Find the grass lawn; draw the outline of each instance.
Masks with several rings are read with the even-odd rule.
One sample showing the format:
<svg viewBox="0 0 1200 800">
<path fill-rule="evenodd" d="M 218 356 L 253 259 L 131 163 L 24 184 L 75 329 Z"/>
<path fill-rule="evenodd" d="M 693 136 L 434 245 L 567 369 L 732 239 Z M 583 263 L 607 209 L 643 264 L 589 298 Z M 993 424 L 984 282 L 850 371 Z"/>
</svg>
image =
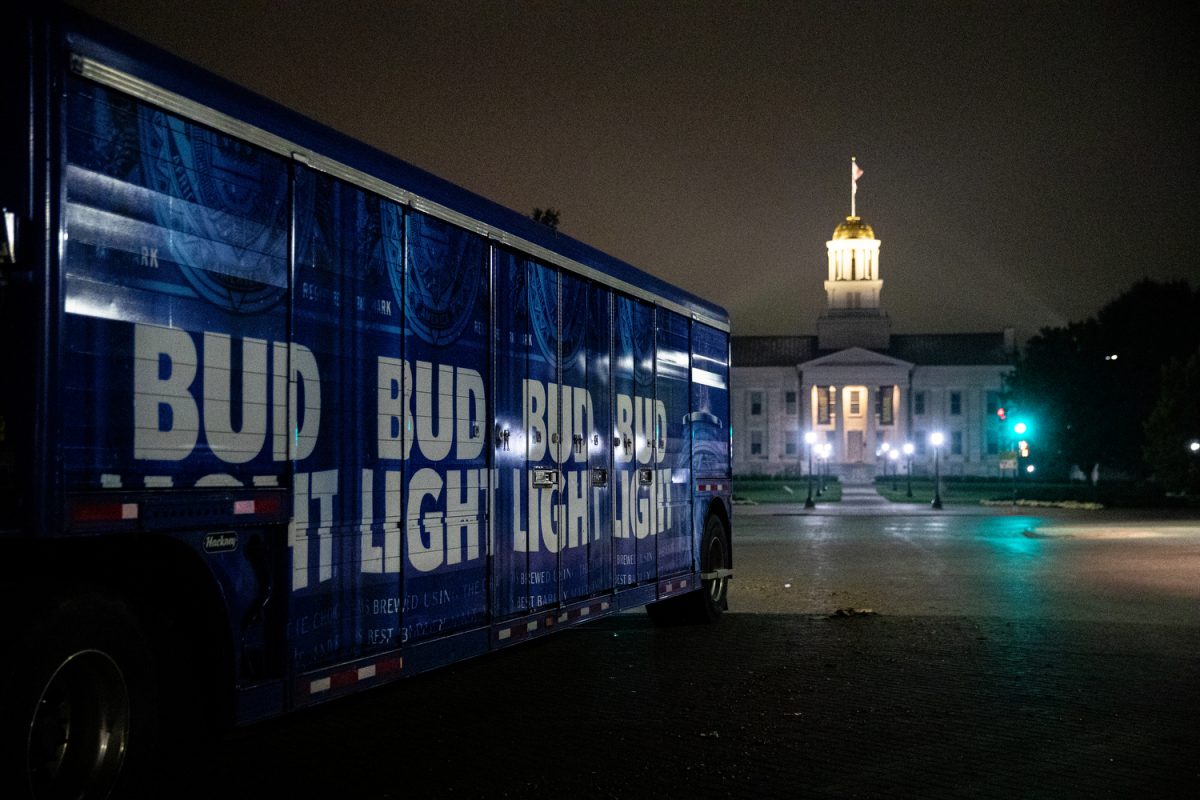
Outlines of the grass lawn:
<svg viewBox="0 0 1200 800">
<path fill-rule="evenodd" d="M 1029 504 L 1074 505 L 1078 507 L 1116 506 L 1130 507 L 1163 505 L 1164 499 L 1159 490 L 1134 483 L 1110 483 L 1097 490 L 1085 484 L 1062 482 L 1037 481 L 1019 483 L 1016 488 L 1017 501 Z M 978 504 L 985 501 L 1008 503 L 1014 499 L 1014 486 L 1011 479 L 980 480 L 974 479 L 962 480 L 944 479 L 942 485 L 942 504 Z M 876 482 L 876 489 L 885 497 L 895 502 L 930 502 L 933 495 L 933 481 L 928 479 L 913 479 L 913 498 L 906 497 L 906 486 L 902 478 L 896 484 L 897 490 L 893 491 L 891 481 Z"/>
<path fill-rule="evenodd" d="M 943 480 L 941 496 L 943 504 L 963 504 L 978 505 L 982 500 L 1001 499 L 1012 499 L 1012 483 L 999 481 L 959 482 Z M 875 486 L 878 492 L 890 501 L 902 503 L 931 503 L 934 493 L 934 481 L 914 478 L 912 482 L 912 498 L 907 497 L 907 484 L 902 477 L 895 484 L 897 489 L 893 491 L 891 482 L 876 482 Z"/>
<path fill-rule="evenodd" d="M 734 501 L 749 503 L 803 503 L 808 495 L 808 478 L 798 478 L 771 479 L 763 478 L 735 478 L 733 482 Z M 818 495 L 819 481 L 814 478 L 813 487 L 814 500 L 821 503 L 841 501 L 841 486 L 835 481 L 827 482 L 823 493 Z"/>
</svg>

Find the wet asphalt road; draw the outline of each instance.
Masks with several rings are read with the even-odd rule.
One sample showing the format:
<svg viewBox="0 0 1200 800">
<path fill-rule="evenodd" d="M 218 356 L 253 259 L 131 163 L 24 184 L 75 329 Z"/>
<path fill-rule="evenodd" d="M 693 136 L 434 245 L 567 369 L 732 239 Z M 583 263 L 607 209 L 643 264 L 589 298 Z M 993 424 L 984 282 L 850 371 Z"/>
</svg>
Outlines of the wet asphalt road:
<svg viewBox="0 0 1200 800">
<path fill-rule="evenodd" d="M 936 513 L 921 505 L 862 505 L 849 512 L 832 506 L 805 513 L 800 507 L 761 506 L 737 512 L 736 607 L 737 611 L 819 614 L 844 606 L 865 607 L 887 615 L 997 617 L 1008 619 L 1061 619 L 1200 626 L 1200 518 L 1176 514 L 1138 515 L 1128 512 L 964 508 Z"/>
<path fill-rule="evenodd" d="M 162 788 L 163 796 L 392 798 L 407 797 L 1070 797 L 1200 797 L 1200 520 L 1096 512 L 926 511 L 867 500 L 813 513 L 781 506 L 738 509 L 731 613 L 714 626 L 656 630 L 642 613 L 626 614 L 273 722 L 235 732 L 191 763 L 175 767 Z M 838 608 L 875 613 L 831 617 Z"/>
</svg>

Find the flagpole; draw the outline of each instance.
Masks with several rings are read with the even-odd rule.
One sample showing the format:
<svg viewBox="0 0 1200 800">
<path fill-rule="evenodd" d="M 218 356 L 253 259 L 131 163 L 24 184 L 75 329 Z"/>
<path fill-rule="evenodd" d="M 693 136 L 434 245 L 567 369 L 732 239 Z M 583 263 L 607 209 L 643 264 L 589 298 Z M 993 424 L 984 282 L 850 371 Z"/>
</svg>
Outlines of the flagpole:
<svg viewBox="0 0 1200 800">
<path fill-rule="evenodd" d="M 851 170 L 852 180 L 851 216 L 852 217 L 856 217 L 856 182 L 857 178 L 855 173 L 856 161 L 855 157 L 852 157 L 852 166 Z"/>
</svg>

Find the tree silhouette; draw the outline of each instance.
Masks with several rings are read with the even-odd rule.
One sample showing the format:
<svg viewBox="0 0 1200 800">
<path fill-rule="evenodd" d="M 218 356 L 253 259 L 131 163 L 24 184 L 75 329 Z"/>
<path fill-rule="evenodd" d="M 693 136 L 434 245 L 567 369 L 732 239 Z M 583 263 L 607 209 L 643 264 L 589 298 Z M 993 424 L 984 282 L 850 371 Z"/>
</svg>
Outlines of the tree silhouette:
<svg viewBox="0 0 1200 800">
<path fill-rule="evenodd" d="M 560 212 L 552 208 L 535 208 L 532 213 L 532 217 L 535 221 L 545 225 L 553 230 L 557 230 L 560 219 Z"/>
<path fill-rule="evenodd" d="M 1163 367 L 1172 359 L 1186 360 L 1200 348 L 1200 291 L 1193 291 L 1186 281 L 1158 282 L 1146 279 L 1138 282 L 1101 309 L 1095 317 L 1063 327 L 1045 328 L 1028 342 L 1009 382 L 1010 400 L 1021 413 L 1037 419 L 1039 462 L 1061 473 L 1075 463 L 1086 471 L 1095 463 L 1107 465 L 1134 477 L 1148 474 L 1146 424 L 1163 388 Z"/>
<path fill-rule="evenodd" d="M 1200 351 L 1185 359 L 1171 359 L 1163 368 L 1160 395 L 1145 424 L 1145 457 L 1155 476 L 1167 491 L 1200 494 L 1200 454 L 1191 452 L 1187 445 L 1191 441 L 1200 439 Z"/>
</svg>

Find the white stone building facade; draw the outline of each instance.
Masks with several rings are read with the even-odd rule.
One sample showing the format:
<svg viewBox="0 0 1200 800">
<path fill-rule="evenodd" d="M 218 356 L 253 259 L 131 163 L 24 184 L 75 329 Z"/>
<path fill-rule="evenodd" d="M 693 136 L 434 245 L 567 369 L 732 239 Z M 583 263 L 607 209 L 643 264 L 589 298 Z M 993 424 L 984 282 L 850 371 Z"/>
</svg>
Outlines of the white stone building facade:
<svg viewBox="0 0 1200 800">
<path fill-rule="evenodd" d="M 837 228 L 828 244 L 827 307 L 817 322 L 817 335 L 733 337 L 731 419 L 734 435 L 734 469 L 736 475 L 797 475 L 807 473 L 810 453 L 805 433 L 814 433 L 813 464 L 819 466 L 824 444 L 829 444 L 828 471 L 855 481 L 898 470 L 902 476 L 910 460 L 902 454 L 905 442 L 913 444 L 912 474 L 933 472 L 932 433 L 941 432 L 945 440 L 938 454 L 943 475 L 1000 476 L 1000 456 L 1011 444 L 1003 439 L 1002 424 L 996 413 L 1016 349 L 1012 329 L 989 333 L 896 335 L 881 304 L 880 242 L 870 227 L 853 215 Z M 891 461 L 886 453 L 900 449 L 901 457 Z"/>
</svg>

